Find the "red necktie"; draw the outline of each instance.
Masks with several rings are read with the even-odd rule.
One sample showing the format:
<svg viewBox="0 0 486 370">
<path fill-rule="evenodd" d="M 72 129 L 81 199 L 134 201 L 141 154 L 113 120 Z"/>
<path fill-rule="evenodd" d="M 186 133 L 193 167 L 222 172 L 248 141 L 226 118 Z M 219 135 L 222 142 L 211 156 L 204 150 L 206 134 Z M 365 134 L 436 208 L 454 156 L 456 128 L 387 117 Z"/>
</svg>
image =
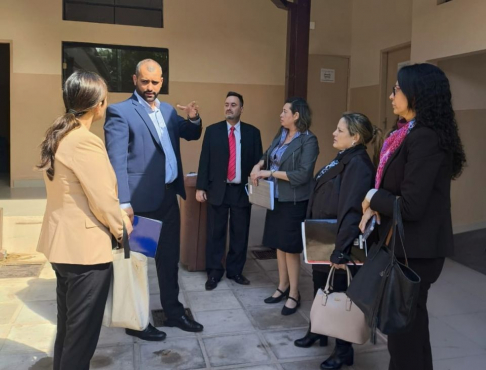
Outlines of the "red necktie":
<svg viewBox="0 0 486 370">
<path fill-rule="evenodd" d="M 236 176 L 236 141 L 234 132 L 235 128 L 231 126 L 230 130 L 229 139 L 229 153 L 228 172 L 227 179 L 230 181 L 234 180 Z"/>
</svg>

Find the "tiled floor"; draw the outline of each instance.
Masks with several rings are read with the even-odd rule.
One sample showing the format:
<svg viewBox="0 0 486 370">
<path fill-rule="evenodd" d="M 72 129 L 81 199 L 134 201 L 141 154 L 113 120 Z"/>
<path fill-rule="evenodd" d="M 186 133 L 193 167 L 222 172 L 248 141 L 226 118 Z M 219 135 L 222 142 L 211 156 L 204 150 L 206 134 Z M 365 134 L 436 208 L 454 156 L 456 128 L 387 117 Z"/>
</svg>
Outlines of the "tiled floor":
<svg viewBox="0 0 486 370">
<path fill-rule="evenodd" d="M 308 310 L 312 296 L 308 294 L 303 295 L 306 305 L 294 315 L 285 317 L 280 314 L 282 303 L 268 306 L 262 300 L 272 293 L 275 287 L 276 261 L 256 261 L 250 257 L 244 273 L 253 283 L 249 286 L 241 286 L 224 279 L 214 291 L 208 292 L 204 290 L 205 274 L 200 272 L 193 273 L 180 269 L 181 301 L 193 311 L 195 318 L 206 327 L 202 334 L 187 333 L 175 328 L 162 328 L 169 335 L 163 343 L 152 343 L 136 340 L 124 334 L 123 329 L 103 328 L 96 353 L 92 365 L 92 369 L 189 369 L 299 369 L 314 368 L 332 351 L 332 346 L 325 348 L 315 346 L 309 349 L 299 349 L 291 342 L 305 333 L 308 323 Z M 55 280 L 50 265 L 46 264 L 41 274 L 42 278 L 0 279 L 0 359 L 0 369 L 28 369 L 37 370 L 51 368 L 53 343 L 55 335 L 56 306 L 54 298 Z M 386 357 L 385 345 L 382 341 L 378 346 L 364 346 L 361 352 L 366 353 L 379 351 Z M 149 273 L 153 293 L 157 291 L 154 264 L 150 262 Z M 304 286 L 311 283 L 309 271 L 302 271 L 302 291 L 309 290 Z M 151 294 L 151 308 L 159 308 L 158 294 Z"/>
<path fill-rule="evenodd" d="M 307 350 L 295 347 L 292 342 L 306 332 L 312 295 L 303 295 L 305 300 L 297 314 L 285 317 L 280 314 L 282 304 L 266 305 L 262 300 L 273 292 L 275 285 L 276 261 L 257 261 L 249 257 L 245 273 L 253 282 L 247 288 L 224 279 L 213 292 L 204 291 L 205 274 L 200 272 L 193 273 L 180 269 L 181 299 L 193 311 L 195 318 L 206 327 L 202 334 L 187 333 L 175 328 L 161 328 L 168 333 L 166 341 L 159 343 L 144 342 L 125 335 L 123 329 L 103 328 L 97 350 L 92 363 L 92 369 L 116 370 L 185 369 L 215 369 L 292 370 L 319 369 L 319 365 L 333 349 L 333 343 L 323 349 L 316 344 Z M 430 292 L 430 322 L 435 368 L 441 370 L 482 369 L 486 360 L 486 276 L 448 259 L 443 275 Z M 0 370 L 38 370 L 51 368 L 53 343 L 55 335 L 56 308 L 54 298 L 54 274 L 47 263 L 39 278 L 0 279 Z M 355 363 L 351 369 L 360 370 L 384 370 L 388 368 L 388 355 L 385 342 L 381 339 L 377 345 L 355 346 Z M 301 292 L 310 291 L 311 278 L 308 270 L 302 270 Z M 151 308 L 159 308 L 158 294 L 151 294 Z M 149 276 L 155 281 L 154 263 L 149 264 Z"/>
</svg>

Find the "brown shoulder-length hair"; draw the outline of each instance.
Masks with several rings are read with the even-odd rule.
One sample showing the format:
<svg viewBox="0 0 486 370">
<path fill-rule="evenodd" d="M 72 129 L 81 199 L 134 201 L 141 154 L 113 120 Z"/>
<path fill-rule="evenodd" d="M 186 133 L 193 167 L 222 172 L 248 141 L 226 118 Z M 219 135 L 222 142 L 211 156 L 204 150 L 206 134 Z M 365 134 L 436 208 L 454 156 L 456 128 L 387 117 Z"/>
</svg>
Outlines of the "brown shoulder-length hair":
<svg viewBox="0 0 486 370">
<path fill-rule="evenodd" d="M 297 130 L 302 133 L 306 131 L 310 128 L 312 121 L 312 113 L 310 108 L 307 102 L 304 98 L 298 97 L 291 97 L 284 102 L 290 104 L 290 109 L 293 114 L 299 113 L 299 117 L 295 123 Z"/>
<path fill-rule="evenodd" d="M 56 119 L 46 132 L 45 138 L 41 144 L 41 161 L 36 167 L 41 170 L 45 170 L 48 178 L 52 181 L 55 171 L 54 165 L 56 152 L 60 142 L 68 133 L 75 129 L 80 127 L 79 118 L 105 100 L 107 92 L 107 87 L 105 82 L 100 76 L 95 73 L 86 71 L 75 71 L 66 81 L 63 88 L 63 98 L 65 109 L 65 113 Z"/>
</svg>

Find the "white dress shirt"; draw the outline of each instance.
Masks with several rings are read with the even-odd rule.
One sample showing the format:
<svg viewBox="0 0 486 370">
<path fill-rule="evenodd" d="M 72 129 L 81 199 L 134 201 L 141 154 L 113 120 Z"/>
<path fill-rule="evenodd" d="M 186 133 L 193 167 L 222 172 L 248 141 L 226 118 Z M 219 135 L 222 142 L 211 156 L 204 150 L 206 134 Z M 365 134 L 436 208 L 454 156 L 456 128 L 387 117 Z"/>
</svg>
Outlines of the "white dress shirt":
<svg viewBox="0 0 486 370">
<path fill-rule="evenodd" d="M 167 185 L 171 183 L 177 178 L 178 173 L 176 156 L 169 137 L 169 133 L 164 119 L 160 109 L 160 101 L 155 98 L 155 108 L 153 108 L 135 91 L 134 93 L 137 98 L 139 103 L 143 106 L 151 120 L 158 134 L 166 159 L 165 181 Z"/>
</svg>

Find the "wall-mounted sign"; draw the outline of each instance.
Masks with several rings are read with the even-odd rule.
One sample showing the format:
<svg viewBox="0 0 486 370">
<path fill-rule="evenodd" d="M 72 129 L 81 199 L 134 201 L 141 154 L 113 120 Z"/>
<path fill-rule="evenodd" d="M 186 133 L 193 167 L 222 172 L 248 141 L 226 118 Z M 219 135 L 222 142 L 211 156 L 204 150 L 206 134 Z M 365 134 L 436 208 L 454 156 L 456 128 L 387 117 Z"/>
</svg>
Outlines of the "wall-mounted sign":
<svg viewBox="0 0 486 370">
<path fill-rule="evenodd" d="M 410 65 L 412 63 L 409 61 L 406 61 L 398 63 L 398 67 L 397 69 L 398 71 L 403 67 Z"/>
<path fill-rule="evenodd" d="M 320 82 L 334 83 L 335 81 L 335 70 L 333 69 L 327 69 L 321 68 L 320 77 Z"/>
</svg>

